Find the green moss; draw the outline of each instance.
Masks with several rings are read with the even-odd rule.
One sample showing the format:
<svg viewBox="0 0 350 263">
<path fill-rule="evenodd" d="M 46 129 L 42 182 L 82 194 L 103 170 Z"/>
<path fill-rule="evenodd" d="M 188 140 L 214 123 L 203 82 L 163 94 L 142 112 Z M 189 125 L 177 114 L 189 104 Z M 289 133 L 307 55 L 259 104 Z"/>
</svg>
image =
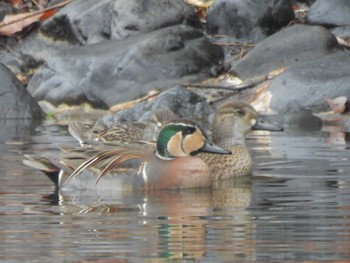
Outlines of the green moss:
<svg viewBox="0 0 350 263">
<path fill-rule="evenodd" d="M 54 120 L 55 118 L 55 113 L 53 112 L 46 112 L 46 119 L 49 120 Z"/>
</svg>

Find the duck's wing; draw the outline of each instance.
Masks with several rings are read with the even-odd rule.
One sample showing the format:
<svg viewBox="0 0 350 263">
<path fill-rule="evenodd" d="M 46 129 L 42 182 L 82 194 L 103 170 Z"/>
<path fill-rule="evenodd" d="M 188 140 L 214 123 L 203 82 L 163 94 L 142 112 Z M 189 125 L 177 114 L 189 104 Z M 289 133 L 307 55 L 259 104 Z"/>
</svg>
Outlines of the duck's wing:
<svg viewBox="0 0 350 263">
<path fill-rule="evenodd" d="M 74 177 L 78 175 L 83 171 L 88 169 L 100 170 L 97 182 L 99 179 L 110 171 L 119 168 L 133 160 L 137 160 L 137 167 L 133 167 L 139 169 L 140 163 L 144 162 L 150 159 L 153 154 L 155 146 L 153 144 L 149 144 L 133 143 L 135 144 L 121 145 L 113 145 L 113 149 L 103 150 L 98 151 L 97 153 L 92 155 L 79 165 L 69 177 L 66 182 L 70 180 Z M 70 161 L 75 158 L 80 158 L 70 156 Z"/>
<path fill-rule="evenodd" d="M 76 139 L 81 145 L 87 145 L 102 143 L 114 143 L 119 144 L 128 143 L 132 143 L 142 139 L 145 131 L 146 125 L 142 123 L 137 122 L 126 125 L 121 124 L 108 127 L 102 124 L 97 124 L 101 122 L 92 123 L 75 121 L 68 125 L 68 130 L 72 137 Z"/>
<path fill-rule="evenodd" d="M 135 142 L 139 140 L 142 140 L 144 131 L 146 125 L 141 123 L 133 123 L 128 126 L 124 125 L 116 125 L 109 128 L 96 134 L 97 138 L 101 141 L 105 143 L 109 143 L 110 142 L 120 144 L 127 143 L 131 143 Z"/>
</svg>

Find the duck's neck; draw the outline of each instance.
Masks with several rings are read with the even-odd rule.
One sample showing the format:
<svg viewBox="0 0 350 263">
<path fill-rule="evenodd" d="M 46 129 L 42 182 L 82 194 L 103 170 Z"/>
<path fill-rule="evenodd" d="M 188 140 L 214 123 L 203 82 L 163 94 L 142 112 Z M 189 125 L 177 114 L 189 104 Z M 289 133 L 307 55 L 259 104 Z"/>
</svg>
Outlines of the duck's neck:
<svg viewBox="0 0 350 263">
<path fill-rule="evenodd" d="M 245 132 L 241 131 L 240 131 L 239 127 L 235 127 L 234 124 L 228 122 L 223 124 L 222 122 L 220 126 L 215 126 L 215 122 L 214 125 L 215 129 L 214 127 L 212 134 L 213 142 L 221 147 L 226 148 L 226 149 L 231 147 L 235 145 L 245 145 Z"/>
<path fill-rule="evenodd" d="M 213 142 L 219 146 L 226 149 L 230 149 L 232 146 L 239 145 L 245 145 L 245 139 L 242 135 L 242 137 L 234 137 L 220 138 L 215 139 L 214 135 L 213 138 Z"/>
</svg>

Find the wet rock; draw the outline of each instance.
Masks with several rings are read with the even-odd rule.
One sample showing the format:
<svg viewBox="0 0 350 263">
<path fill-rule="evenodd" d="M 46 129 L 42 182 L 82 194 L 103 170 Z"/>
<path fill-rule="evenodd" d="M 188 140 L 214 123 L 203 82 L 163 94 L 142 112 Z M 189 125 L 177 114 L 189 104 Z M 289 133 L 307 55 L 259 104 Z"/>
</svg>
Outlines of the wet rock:
<svg viewBox="0 0 350 263">
<path fill-rule="evenodd" d="M 344 37 L 348 38 L 350 35 L 350 25 L 348 26 L 342 26 L 333 28 L 331 31 L 336 37 Z"/>
<path fill-rule="evenodd" d="M 262 0 L 258 1 L 252 0 L 218 0 L 209 8 L 207 16 L 207 30 L 209 34 L 224 35 L 232 36 L 238 40 L 251 40 L 258 42 L 264 39 L 286 25 L 295 18 L 294 13 L 292 9 L 290 0 Z"/>
<path fill-rule="evenodd" d="M 328 105 L 325 103 L 325 99 L 340 96 L 350 97 L 350 92 L 348 83 L 350 83 L 350 52 L 346 51 L 339 51 L 334 54 L 329 55 L 311 60 L 297 63 L 289 67 L 289 69 L 273 80 L 269 88 L 271 95 L 270 108 L 277 113 L 298 112 L 309 109 L 314 112 L 329 111 Z"/>
<path fill-rule="evenodd" d="M 338 48 L 338 44 L 336 38 L 325 28 L 318 26 L 296 25 L 278 32 L 261 42 L 246 56 L 235 66 L 231 69 L 242 79 L 246 79 L 266 74 L 273 70 L 292 65 L 297 62 L 302 61 L 306 61 L 316 57 L 320 57 L 329 54 Z"/>
<path fill-rule="evenodd" d="M 180 84 L 203 79 L 209 77 L 212 68 L 218 66 L 223 57 L 223 52 L 221 47 L 211 44 L 201 32 L 188 26 L 174 26 L 155 31 L 150 33 L 121 40 L 112 40 L 93 45 L 70 49 L 48 59 L 47 64 L 37 71 L 28 85 L 28 89 L 36 100 L 45 100 L 55 105 L 65 103 L 74 105 L 87 102 L 97 108 L 110 107 L 117 103 L 134 99 L 145 94 L 153 89 L 165 89 Z"/>
<path fill-rule="evenodd" d="M 97 43 L 107 39 L 120 39 L 145 33 L 168 26 L 179 24 L 196 16 L 192 8 L 182 1 L 162 0 L 141 1 L 133 0 L 106 0 L 102 1 L 88 0 L 78 0 L 68 5 L 52 18 L 43 24 L 40 31 L 44 34 L 55 40 L 65 41 L 72 44 L 88 44 Z"/>
<path fill-rule="evenodd" d="M 308 22 L 313 24 L 328 25 L 339 26 L 350 25 L 350 15 L 349 17 L 350 9 L 350 1 L 346 0 L 334 0 L 330 1 L 326 0 L 317 0 L 310 8 L 307 18 Z"/>
<path fill-rule="evenodd" d="M 111 126 L 114 124 L 125 123 L 129 123 L 137 121 L 142 122 L 147 122 L 153 115 L 157 109 L 167 109 L 175 113 L 178 117 L 182 117 L 196 120 L 197 122 L 202 124 L 204 128 L 208 128 L 210 124 L 209 116 L 213 111 L 211 107 L 204 98 L 182 87 L 174 87 L 160 94 L 154 101 L 150 101 L 139 103 L 135 107 L 115 113 L 116 114 L 104 117 L 104 122 L 107 126 Z"/>
<path fill-rule="evenodd" d="M 40 119 L 43 117 L 43 113 L 41 109 L 37 103 L 27 91 L 16 77 L 7 67 L 0 63 L 0 119 Z"/>
</svg>

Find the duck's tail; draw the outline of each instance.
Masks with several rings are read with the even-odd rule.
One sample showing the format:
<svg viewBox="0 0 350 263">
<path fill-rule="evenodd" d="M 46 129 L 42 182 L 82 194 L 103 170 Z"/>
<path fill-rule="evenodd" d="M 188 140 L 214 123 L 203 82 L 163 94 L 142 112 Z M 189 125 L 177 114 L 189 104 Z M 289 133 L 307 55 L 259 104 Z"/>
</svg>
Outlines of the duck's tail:
<svg viewBox="0 0 350 263">
<path fill-rule="evenodd" d="M 124 146 L 120 146 L 116 149 L 102 151 L 88 159 L 75 169 L 73 173 L 69 176 L 65 183 L 69 181 L 75 176 L 79 174 L 86 169 L 91 168 L 96 168 L 101 171 L 98 176 L 96 182 L 97 183 L 99 179 L 113 169 L 115 169 L 121 166 L 125 163 L 131 160 L 138 160 L 142 162 L 147 160 L 149 155 L 146 150 L 141 148 L 139 149 L 135 149 L 130 147 Z"/>
<path fill-rule="evenodd" d="M 24 164 L 35 169 L 37 169 L 44 173 L 55 185 L 56 186 L 58 186 L 59 182 L 59 174 L 61 169 L 54 164 L 47 158 L 40 156 L 29 155 L 25 155 L 26 159 L 23 160 L 23 164 Z"/>
</svg>

